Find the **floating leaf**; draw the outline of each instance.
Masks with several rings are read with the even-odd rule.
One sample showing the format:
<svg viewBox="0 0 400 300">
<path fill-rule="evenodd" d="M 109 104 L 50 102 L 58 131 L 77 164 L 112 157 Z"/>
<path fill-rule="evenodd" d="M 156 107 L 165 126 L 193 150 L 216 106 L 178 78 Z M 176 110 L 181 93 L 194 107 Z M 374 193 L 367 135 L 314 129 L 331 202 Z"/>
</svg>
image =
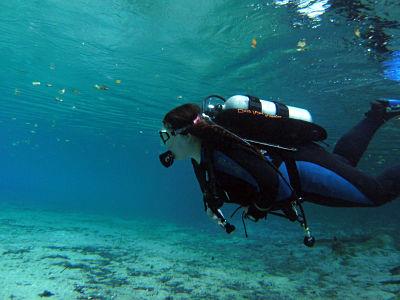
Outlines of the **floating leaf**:
<svg viewBox="0 0 400 300">
<path fill-rule="evenodd" d="M 306 40 L 305 39 L 301 39 L 303 40 L 298 41 L 297 46 L 297 51 L 305 51 L 307 46 Z"/>
<path fill-rule="evenodd" d="M 356 28 L 354 32 L 355 36 L 359 38 L 361 37 L 361 33 L 359 28 Z"/>
<path fill-rule="evenodd" d="M 94 87 L 99 90 L 108 90 L 109 88 L 105 85 L 103 85 L 95 84 Z"/>
<path fill-rule="evenodd" d="M 257 46 L 257 42 L 256 38 L 253 38 L 251 42 L 251 46 L 252 48 L 256 48 Z"/>
</svg>

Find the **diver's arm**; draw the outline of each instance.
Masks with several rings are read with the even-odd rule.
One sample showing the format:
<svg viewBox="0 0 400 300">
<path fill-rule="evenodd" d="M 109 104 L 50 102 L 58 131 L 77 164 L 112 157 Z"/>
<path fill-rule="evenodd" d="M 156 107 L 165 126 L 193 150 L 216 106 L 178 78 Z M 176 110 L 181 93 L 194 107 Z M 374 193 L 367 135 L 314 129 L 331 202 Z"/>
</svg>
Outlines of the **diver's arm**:
<svg viewBox="0 0 400 300">
<path fill-rule="evenodd" d="M 230 194 L 229 197 L 232 198 L 229 202 L 236 203 L 240 203 L 244 206 L 248 206 L 249 215 L 253 216 L 255 220 L 265 217 L 266 213 L 274 206 L 279 193 L 279 187 L 280 183 L 278 174 L 275 167 L 271 161 L 263 155 L 250 151 L 246 151 L 242 148 L 238 147 L 231 147 L 220 151 L 225 155 L 229 157 L 236 165 L 235 173 L 230 173 L 235 186 L 232 182 L 231 190 L 235 194 Z M 229 178 L 227 178 L 225 174 L 225 182 L 229 182 Z M 243 188 L 238 188 L 238 185 L 243 185 Z M 246 176 L 241 177 L 241 173 Z"/>
<path fill-rule="evenodd" d="M 220 209 L 217 209 L 217 214 L 210 208 L 208 206 L 206 212 L 209 217 L 219 225 L 223 227 L 224 221 L 226 221 Z"/>
<path fill-rule="evenodd" d="M 222 195 L 222 191 L 216 192 L 215 188 L 211 189 L 207 184 L 206 173 L 195 160 L 192 159 L 192 164 L 198 181 L 201 189 L 203 193 L 203 200 L 206 212 L 213 220 L 217 222 L 217 224 L 224 228 L 224 229 L 228 234 L 234 231 L 235 227 L 227 222 L 219 208 L 224 204 L 225 197 L 229 197 L 228 196 L 225 191 Z"/>
<path fill-rule="evenodd" d="M 235 226 L 234 226 L 227 222 L 223 215 L 221 210 L 219 209 L 213 209 L 206 205 L 206 211 L 208 216 L 220 226 L 229 234 L 235 230 Z"/>
</svg>

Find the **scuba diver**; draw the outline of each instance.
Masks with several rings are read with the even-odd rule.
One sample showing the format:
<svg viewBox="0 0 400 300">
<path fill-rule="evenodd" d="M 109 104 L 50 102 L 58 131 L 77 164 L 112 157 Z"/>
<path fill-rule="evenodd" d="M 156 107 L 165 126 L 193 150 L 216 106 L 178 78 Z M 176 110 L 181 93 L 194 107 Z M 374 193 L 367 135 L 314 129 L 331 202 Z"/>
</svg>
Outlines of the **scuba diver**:
<svg viewBox="0 0 400 300">
<path fill-rule="evenodd" d="M 203 195 L 205 210 L 228 234 L 235 230 L 235 226 L 227 222 L 221 210 L 224 203 L 234 203 L 239 205 L 238 209 L 243 208 L 242 219 L 246 235 L 245 218 L 256 222 L 270 214 L 281 216 L 293 221 L 298 221 L 305 231 L 304 244 L 310 247 L 314 245 L 315 240 L 310 232 L 302 204 L 305 201 L 333 207 L 371 207 L 380 206 L 400 196 L 400 164 L 389 167 L 376 177 L 361 172 L 356 167 L 374 134 L 383 124 L 396 116 L 400 116 L 400 100 L 384 99 L 373 102 L 370 109 L 362 120 L 338 141 L 332 154 L 318 143 L 327 137 L 326 130 L 312 122 L 311 116 L 307 110 L 289 106 L 276 102 L 262 100 L 253 96 L 236 95 L 226 100 L 220 96 L 212 95 L 204 99 L 202 108 L 195 104 L 186 104 L 176 107 L 166 114 L 163 120 L 164 127 L 159 133 L 162 141 L 168 151 L 160 155 L 160 161 L 166 167 L 170 167 L 175 160 L 191 159 L 192 164 Z"/>
</svg>

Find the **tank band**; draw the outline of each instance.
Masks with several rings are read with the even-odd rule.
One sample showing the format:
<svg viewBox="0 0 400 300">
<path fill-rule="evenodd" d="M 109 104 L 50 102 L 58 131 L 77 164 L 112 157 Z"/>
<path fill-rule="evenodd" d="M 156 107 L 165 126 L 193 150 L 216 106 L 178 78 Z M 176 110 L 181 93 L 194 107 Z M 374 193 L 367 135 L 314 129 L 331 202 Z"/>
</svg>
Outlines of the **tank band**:
<svg viewBox="0 0 400 300">
<path fill-rule="evenodd" d="M 287 106 L 281 103 L 277 102 L 274 101 L 274 102 L 276 106 L 276 115 L 284 117 L 289 117 L 289 110 Z"/>
<path fill-rule="evenodd" d="M 254 96 L 247 95 L 247 96 L 249 99 L 249 105 L 248 103 L 249 108 L 247 109 L 254 111 L 262 112 L 262 105 L 260 99 Z"/>
</svg>

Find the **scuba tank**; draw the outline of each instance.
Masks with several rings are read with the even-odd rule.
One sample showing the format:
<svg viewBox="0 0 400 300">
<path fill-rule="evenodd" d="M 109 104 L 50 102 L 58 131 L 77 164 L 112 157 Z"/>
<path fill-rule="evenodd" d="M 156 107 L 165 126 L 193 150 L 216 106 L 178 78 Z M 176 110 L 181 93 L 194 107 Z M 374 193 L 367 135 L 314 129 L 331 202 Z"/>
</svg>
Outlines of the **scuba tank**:
<svg viewBox="0 0 400 300">
<path fill-rule="evenodd" d="M 234 95 L 226 100 L 222 97 L 217 95 L 212 95 L 207 97 L 203 101 L 203 113 L 210 117 L 212 121 L 250 142 L 262 144 L 273 144 L 287 147 L 299 145 L 309 142 L 315 142 L 324 140 L 327 136 L 325 129 L 318 125 L 312 122 L 312 117 L 310 113 L 304 109 L 286 105 L 278 102 L 262 100 L 253 96 Z"/>
</svg>

